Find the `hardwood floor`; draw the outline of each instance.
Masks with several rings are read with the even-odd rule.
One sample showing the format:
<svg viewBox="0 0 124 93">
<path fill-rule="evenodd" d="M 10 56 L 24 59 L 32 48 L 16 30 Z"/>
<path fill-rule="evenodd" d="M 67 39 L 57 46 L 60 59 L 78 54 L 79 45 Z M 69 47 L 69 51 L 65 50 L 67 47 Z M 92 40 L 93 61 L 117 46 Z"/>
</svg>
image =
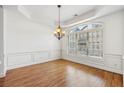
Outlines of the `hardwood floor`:
<svg viewBox="0 0 124 93">
<path fill-rule="evenodd" d="M 110 87 L 108 86 L 114 87 L 118 87 L 122 86 L 122 75 L 121 75 L 98 69 L 84 65 L 71 62 L 72 61 L 61 60 L 58 60 L 49 62 L 46 63 L 38 64 L 21 68 L 11 70 L 7 72 L 7 76 L 4 78 L 0 79 L 0 86 L 2 87 L 6 86 L 7 87 L 49 87 L 66 87 L 64 86 L 71 87 L 104 87 L 102 86 Z"/>
</svg>

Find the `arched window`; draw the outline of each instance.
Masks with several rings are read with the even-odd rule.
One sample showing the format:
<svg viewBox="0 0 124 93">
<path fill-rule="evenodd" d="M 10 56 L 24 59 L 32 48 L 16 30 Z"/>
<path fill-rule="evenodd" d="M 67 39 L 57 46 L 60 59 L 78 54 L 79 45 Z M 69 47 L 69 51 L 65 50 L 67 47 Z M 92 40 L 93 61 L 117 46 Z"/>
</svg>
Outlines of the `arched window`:
<svg viewBox="0 0 124 93">
<path fill-rule="evenodd" d="M 92 24 L 87 24 L 79 25 L 73 28 L 69 31 L 68 32 L 68 54 L 75 55 L 83 55 L 92 56 L 99 57 L 103 57 L 103 23 L 90 23 Z"/>
</svg>

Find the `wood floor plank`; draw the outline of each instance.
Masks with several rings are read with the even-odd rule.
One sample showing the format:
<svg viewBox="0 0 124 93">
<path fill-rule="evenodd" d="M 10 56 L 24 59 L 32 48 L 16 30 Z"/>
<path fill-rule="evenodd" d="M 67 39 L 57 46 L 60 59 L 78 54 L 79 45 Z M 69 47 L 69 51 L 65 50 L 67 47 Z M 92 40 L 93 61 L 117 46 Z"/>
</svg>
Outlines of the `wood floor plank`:
<svg viewBox="0 0 124 93">
<path fill-rule="evenodd" d="M 56 60 L 54 61 L 50 61 L 50 62 L 33 65 L 20 68 L 11 70 L 8 71 L 6 77 L 1 79 L 0 80 L 0 87 L 104 87 L 102 86 L 109 87 L 122 87 L 122 75 L 106 71 L 95 68 L 81 64 L 80 64 L 65 60 Z"/>
</svg>

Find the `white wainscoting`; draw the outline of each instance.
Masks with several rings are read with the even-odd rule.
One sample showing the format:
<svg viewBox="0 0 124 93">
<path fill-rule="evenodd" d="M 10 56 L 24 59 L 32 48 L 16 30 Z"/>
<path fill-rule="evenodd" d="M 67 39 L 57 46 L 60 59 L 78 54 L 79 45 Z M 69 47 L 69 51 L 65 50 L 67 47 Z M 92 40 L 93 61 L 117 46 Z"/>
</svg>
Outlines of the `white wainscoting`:
<svg viewBox="0 0 124 93">
<path fill-rule="evenodd" d="M 117 70 L 120 72 L 122 72 L 122 55 L 112 54 L 106 54 L 104 58 L 105 67 L 106 66 L 109 68 Z"/>
<path fill-rule="evenodd" d="M 63 52 L 62 55 L 63 53 L 62 58 L 68 60 L 69 60 L 74 62 L 83 64 L 87 65 L 101 69 L 113 72 L 122 74 L 123 70 L 122 72 L 122 55 L 117 55 L 119 54 L 115 55 L 117 54 L 105 54 L 103 58 L 104 59 L 91 57 L 83 56 L 71 55 L 67 55 L 67 52 Z"/>
<path fill-rule="evenodd" d="M 7 68 L 8 70 L 11 69 L 17 68 L 29 65 L 41 63 L 53 60 L 60 59 L 61 58 L 60 55 L 60 50 L 51 50 L 49 51 L 41 51 L 27 52 L 16 53 L 12 53 L 7 55 Z"/>
<path fill-rule="evenodd" d="M 7 57 L 7 69 L 12 69 L 21 67 L 34 64 L 41 63 L 53 60 L 59 59 L 61 58 L 60 51 L 61 50 L 54 50 L 50 51 L 42 51 L 28 52 L 16 53 L 8 54 Z M 113 72 L 122 74 L 123 73 L 122 66 L 122 55 L 110 54 L 105 54 L 103 58 L 104 59 L 90 57 L 84 56 L 69 55 L 68 56 L 66 52 L 61 54 L 64 54 L 62 55 L 62 59 L 64 59 L 69 60 L 74 62 L 83 64 L 91 66 L 105 70 Z"/>
</svg>

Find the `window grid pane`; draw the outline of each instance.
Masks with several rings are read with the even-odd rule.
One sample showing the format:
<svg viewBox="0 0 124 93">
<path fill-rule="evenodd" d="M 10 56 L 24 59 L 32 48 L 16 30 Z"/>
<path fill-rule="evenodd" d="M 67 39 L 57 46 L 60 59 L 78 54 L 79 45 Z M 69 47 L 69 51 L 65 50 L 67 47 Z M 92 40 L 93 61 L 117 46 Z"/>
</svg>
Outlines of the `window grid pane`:
<svg viewBox="0 0 124 93">
<path fill-rule="evenodd" d="M 86 28 L 85 31 L 81 30 L 82 31 L 74 31 L 76 32 L 70 31 L 71 33 L 68 34 L 68 54 L 72 54 L 74 55 L 76 54 L 81 55 L 94 56 L 99 57 L 103 57 L 103 30 L 99 28 L 95 28 L 98 27 L 99 27 L 98 23 L 97 25 L 93 25 L 87 26 L 87 30 Z M 90 27 L 92 26 L 96 29 L 91 29 L 93 27 Z M 90 30 L 88 30 L 88 28 L 89 26 L 90 28 Z"/>
<path fill-rule="evenodd" d="M 99 29 L 96 30 L 91 32 L 89 32 L 88 36 L 89 34 L 88 39 L 88 43 L 89 41 L 88 46 L 88 55 L 91 56 L 95 56 L 102 57 L 103 56 L 102 53 L 102 39 L 101 41 L 102 35 L 101 36 L 102 30 L 101 29 L 97 30 Z"/>
</svg>

